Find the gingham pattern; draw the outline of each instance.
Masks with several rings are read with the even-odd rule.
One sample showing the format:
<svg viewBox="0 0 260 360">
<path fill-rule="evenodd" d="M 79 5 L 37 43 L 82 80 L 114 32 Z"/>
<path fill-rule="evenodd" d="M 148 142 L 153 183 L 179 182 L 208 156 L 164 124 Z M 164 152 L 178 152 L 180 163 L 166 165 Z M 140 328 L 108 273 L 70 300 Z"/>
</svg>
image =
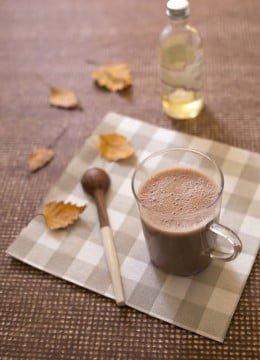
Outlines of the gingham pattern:
<svg viewBox="0 0 260 360">
<path fill-rule="evenodd" d="M 108 171 L 112 178 L 112 186 L 107 198 L 108 210 L 120 263 L 127 304 L 132 307 L 150 315 L 218 341 L 223 341 L 237 304 L 255 259 L 259 247 L 260 219 L 260 155 L 212 141 L 157 127 L 117 114 L 109 113 L 91 137 L 87 140 L 79 154 L 72 160 L 56 185 L 52 189 L 45 200 L 66 200 L 79 204 L 86 203 L 86 196 L 81 188 L 80 179 L 84 171 L 90 166 L 99 166 Z M 99 157 L 96 147 L 97 134 L 118 131 L 127 137 L 136 148 L 137 158 L 141 160 L 152 152 L 174 146 L 187 146 L 210 154 L 222 168 L 225 176 L 225 188 L 223 200 L 222 222 L 238 232 L 243 242 L 243 252 L 235 261 L 227 263 L 215 261 L 203 272 L 193 277 L 179 277 L 165 274 L 151 265 L 141 227 L 135 202 L 132 195 L 130 184 L 134 160 L 115 163 L 107 162 Z M 48 231 L 41 217 L 34 218 L 7 250 L 8 254 L 32 266 L 106 296 L 113 299 L 113 292 L 104 254 L 95 205 L 88 198 L 88 207 L 75 225 L 65 230 L 54 232 Z"/>
</svg>

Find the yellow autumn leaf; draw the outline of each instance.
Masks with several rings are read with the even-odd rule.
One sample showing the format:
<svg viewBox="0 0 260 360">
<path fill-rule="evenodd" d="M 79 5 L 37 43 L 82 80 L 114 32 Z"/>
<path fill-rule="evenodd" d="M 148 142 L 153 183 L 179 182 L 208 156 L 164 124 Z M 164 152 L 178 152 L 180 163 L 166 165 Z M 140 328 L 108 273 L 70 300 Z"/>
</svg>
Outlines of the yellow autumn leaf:
<svg viewBox="0 0 260 360">
<path fill-rule="evenodd" d="M 92 73 L 92 78 L 96 81 L 99 86 L 104 87 L 113 92 L 119 91 L 124 89 L 132 85 L 132 76 L 128 65 L 123 63 L 121 64 L 116 64 L 104 65 L 102 66 Z"/>
<path fill-rule="evenodd" d="M 135 152 L 135 150 L 132 145 L 129 144 L 127 140 L 123 135 L 116 133 L 111 133 L 107 134 L 103 134 L 99 135 L 99 149 L 101 157 L 111 161 L 116 161 L 128 158 L 132 156 Z"/>
<path fill-rule="evenodd" d="M 48 164 L 54 158 L 55 154 L 53 150 L 45 148 L 40 148 L 33 150 L 33 152 L 29 155 L 27 163 L 29 170 L 32 172 L 34 172 L 38 170 Z"/>
<path fill-rule="evenodd" d="M 86 209 L 86 205 L 82 206 L 78 206 L 71 203 L 66 203 L 61 201 L 59 202 L 51 202 L 45 205 L 43 211 L 43 215 L 46 223 L 48 227 L 52 230 L 65 228 L 74 223 L 78 219 L 80 214 Z"/>
<path fill-rule="evenodd" d="M 50 90 L 50 94 L 49 101 L 52 106 L 58 107 L 66 109 L 74 109 L 79 107 L 79 101 L 77 97 L 74 92 L 68 89 L 57 88 L 55 87 L 51 87 Z"/>
</svg>

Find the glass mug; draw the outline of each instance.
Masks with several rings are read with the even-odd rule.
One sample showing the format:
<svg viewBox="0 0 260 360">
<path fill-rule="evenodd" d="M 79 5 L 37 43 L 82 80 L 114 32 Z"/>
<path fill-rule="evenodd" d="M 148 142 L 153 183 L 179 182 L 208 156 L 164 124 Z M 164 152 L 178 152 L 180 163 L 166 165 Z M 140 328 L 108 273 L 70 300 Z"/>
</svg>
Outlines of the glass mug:
<svg viewBox="0 0 260 360">
<path fill-rule="evenodd" d="M 135 169 L 132 179 L 132 190 L 138 205 L 142 226 L 151 260 L 154 265 L 168 273 L 184 276 L 196 274 L 206 268 L 214 258 L 226 261 L 234 260 L 238 256 L 242 249 L 242 245 L 238 236 L 231 230 L 218 222 L 220 213 L 222 195 L 224 184 L 224 178 L 222 172 L 213 159 L 206 155 L 196 150 L 185 148 L 174 148 L 154 153 L 143 160 Z M 176 168 L 182 168 L 190 169 L 203 174 L 218 186 L 218 191 L 215 201 L 208 206 L 199 210 L 182 215 L 161 212 L 158 208 L 149 207 L 139 198 L 139 188 L 152 176 L 163 171 L 175 169 Z M 182 231 L 178 231 L 178 227 L 171 231 L 170 228 L 163 228 L 163 222 L 164 216 L 168 217 L 172 224 L 177 224 Z M 157 201 L 156 197 L 153 201 Z M 223 249 L 223 242 L 225 245 Z"/>
</svg>

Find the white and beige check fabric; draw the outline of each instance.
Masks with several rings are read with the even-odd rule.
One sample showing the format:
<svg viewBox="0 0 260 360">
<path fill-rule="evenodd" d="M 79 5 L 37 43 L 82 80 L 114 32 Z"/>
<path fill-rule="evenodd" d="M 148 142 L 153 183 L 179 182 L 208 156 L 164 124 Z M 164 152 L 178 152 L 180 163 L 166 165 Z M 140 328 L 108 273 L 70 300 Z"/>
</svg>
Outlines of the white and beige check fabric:
<svg viewBox="0 0 260 360">
<path fill-rule="evenodd" d="M 70 163 L 57 183 L 51 190 L 45 201 L 64 200 L 80 204 L 88 202 L 88 207 L 74 226 L 61 231 L 49 231 L 40 217 L 34 218 L 7 250 L 8 254 L 30 265 L 108 297 L 113 298 L 113 291 L 105 259 L 103 246 L 95 207 L 91 199 L 87 198 L 80 185 L 80 179 L 84 171 L 91 166 L 101 167 L 108 171 L 112 179 L 112 186 L 107 198 L 108 209 L 120 263 L 127 305 L 150 315 L 215 340 L 223 341 L 234 312 L 255 259 L 259 246 L 260 222 L 260 155 L 220 143 L 153 126 L 135 119 L 113 113 L 109 113 L 95 131 L 91 137 L 87 139 L 81 151 Z M 133 172 L 133 160 L 115 163 L 108 162 L 99 157 L 96 147 L 96 138 L 98 133 L 115 132 L 119 132 L 127 137 L 136 148 L 138 161 L 155 151 L 178 146 L 184 146 L 200 150 L 212 156 L 223 170 L 225 178 L 225 188 L 223 198 L 222 223 L 229 226 L 239 233 L 243 243 L 243 252 L 235 261 L 226 263 L 215 260 L 204 272 L 192 277 L 179 277 L 165 274 L 151 265 L 142 231 L 137 209 L 131 190 L 131 176 Z"/>
</svg>

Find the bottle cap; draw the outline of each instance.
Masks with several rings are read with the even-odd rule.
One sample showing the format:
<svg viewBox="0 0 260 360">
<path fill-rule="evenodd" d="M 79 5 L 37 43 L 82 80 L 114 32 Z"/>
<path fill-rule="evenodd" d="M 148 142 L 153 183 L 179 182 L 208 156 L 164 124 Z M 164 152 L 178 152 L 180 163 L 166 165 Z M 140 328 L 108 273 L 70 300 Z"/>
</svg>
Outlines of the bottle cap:
<svg viewBox="0 0 260 360">
<path fill-rule="evenodd" d="M 186 0 L 169 0 L 167 3 L 167 8 L 166 12 L 167 16 L 173 19 L 181 19 L 186 18 L 188 17 L 190 12 L 189 9 L 189 2 Z"/>
</svg>

